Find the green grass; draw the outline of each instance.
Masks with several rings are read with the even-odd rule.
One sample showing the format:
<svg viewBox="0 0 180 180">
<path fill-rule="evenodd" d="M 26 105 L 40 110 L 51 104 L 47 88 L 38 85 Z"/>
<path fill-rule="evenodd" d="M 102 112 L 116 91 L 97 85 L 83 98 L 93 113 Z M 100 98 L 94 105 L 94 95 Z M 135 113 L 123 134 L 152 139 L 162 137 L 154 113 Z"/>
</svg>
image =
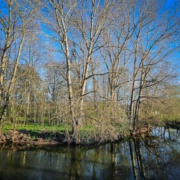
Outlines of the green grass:
<svg viewBox="0 0 180 180">
<path fill-rule="evenodd" d="M 44 124 L 45 125 L 35 124 L 27 124 L 25 125 L 21 124 L 17 124 L 15 129 L 18 130 L 24 130 L 31 131 L 39 133 L 42 131 L 60 132 L 66 131 L 66 130 L 70 131 L 71 129 L 71 125 L 59 125 L 61 126 L 56 125 L 52 126 L 54 125 L 50 125 Z M 5 123 L 7 124 L 4 124 L 3 128 L 3 132 L 6 133 L 8 133 L 11 129 L 12 131 L 14 127 L 13 124 L 9 123 Z"/>
<path fill-rule="evenodd" d="M 57 126 L 59 125 L 54 125 L 43 124 L 45 125 L 37 124 L 25 124 L 27 125 L 20 124 L 16 124 L 16 130 L 24 130 L 29 131 L 29 133 L 32 139 L 33 139 L 39 135 L 42 131 L 46 131 L 50 133 L 51 134 L 53 132 L 60 132 L 71 131 L 72 128 L 71 125 L 62 125 L 64 124 Z M 94 136 L 97 131 L 95 129 L 92 125 L 88 125 L 90 126 L 82 127 L 80 130 L 79 134 L 81 139 L 84 140 L 88 140 L 89 138 Z M 12 123 L 10 123 L 6 122 L 3 127 L 3 133 L 7 134 L 11 129 L 12 131 L 14 127 Z M 49 137 L 51 136 L 47 135 L 46 139 L 51 138 Z"/>
<path fill-rule="evenodd" d="M 15 129 L 20 131 L 23 130 L 28 131 L 28 133 L 31 137 L 33 139 L 37 137 L 42 133 L 40 132 L 48 132 L 43 134 L 47 134 L 47 137 L 45 137 L 46 139 L 51 138 L 51 137 L 55 132 L 62 133 L 66 132 L 67 131 L 71 132 L 72 128 L 72 126 L 68 124 L 53 125 L 49 125 L 48 123 L 41 124 L 37 124 L 29 123 L 30 124 L 17 123 L 15 127 Z M 100 134 L 100 129 L 98 129 L 102 127 L 95 127 L 91 124 L 80 128 L 79 132 L 79 136 L 81 140 L 85 142 L 89 142 L 92 138 L 98 138 Z M 9 131 L 14 129 L 14 127 L 13 123 L 7 122 L 5 122 L 3 128 L 3 133 L 8 134 Z M 121 124 L 115 124 L 116 127 L 119 131 L 123 128 Z"/>
</svg>

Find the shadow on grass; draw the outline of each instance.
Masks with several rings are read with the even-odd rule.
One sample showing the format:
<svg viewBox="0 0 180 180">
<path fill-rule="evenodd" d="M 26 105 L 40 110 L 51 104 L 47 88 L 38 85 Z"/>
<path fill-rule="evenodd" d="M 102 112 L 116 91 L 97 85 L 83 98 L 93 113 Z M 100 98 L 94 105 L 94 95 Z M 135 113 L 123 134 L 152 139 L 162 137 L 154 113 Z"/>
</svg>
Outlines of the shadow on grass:
<svg viewBox="0 0 180 180">
<path fill-rule="evenodd" d="M 41 138 L 46 139 L 50 139 L 57 140 L 55 139 L 61 140 L 59 139 L 63 140 L 65 137 L 65 131 L 56 132 L 52 131 L 48 131 L 47 129 L 47 131 L 43 131 L 43 130 L 39 132 L 38 132 L 34 130 L 30 130 L 20 129 L 22 130 L 18 130 L 18 132 L 28 135 L 31 135 L 29 136 L 33 139 Z"/>
</svg>

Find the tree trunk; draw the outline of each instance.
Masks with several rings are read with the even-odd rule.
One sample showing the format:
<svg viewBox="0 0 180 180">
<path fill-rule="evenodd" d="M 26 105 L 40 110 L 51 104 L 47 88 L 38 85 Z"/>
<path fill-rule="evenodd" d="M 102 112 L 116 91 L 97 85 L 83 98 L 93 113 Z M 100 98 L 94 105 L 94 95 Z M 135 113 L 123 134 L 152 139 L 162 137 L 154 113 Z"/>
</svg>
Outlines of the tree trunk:
<svg viewBox="0 0 180 180">
<path fill-rule="evenodd" d="M 8 89 L 6 95 L 4 104 L 2 108 L 2 111 L 0 117 L 0 126 L 4 125 L 3 124 L 4 119 L 7 112 L 8 107 L 9 103 L 9 99 L 11 94 L 10 94 L 14 83 L 16 74 L 19 61 L 22 49 L 22 48 L 24 41 L 25 36 L 23 33 L 22 37 L 19 47 L 18 52 L 15 63 L 12 76 L 10 81 Z"/>
</svg>

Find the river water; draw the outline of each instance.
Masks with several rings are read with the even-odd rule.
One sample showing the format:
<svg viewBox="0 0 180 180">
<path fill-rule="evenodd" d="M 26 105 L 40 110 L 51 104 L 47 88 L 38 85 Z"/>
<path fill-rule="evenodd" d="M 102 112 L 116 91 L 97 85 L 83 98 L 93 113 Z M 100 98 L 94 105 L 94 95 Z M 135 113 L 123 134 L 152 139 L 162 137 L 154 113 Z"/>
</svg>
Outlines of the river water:
<svg viewBox="0 0 180 180">
<path fill-rule="evenodd" d="M 0 145 L 0 179 L 7 180 L 46 180 L 46 179 L 53 180 L 59 179 L 60 180 L 66 179 L 79 180 L 97 179 L 100 180 L 132 180 L 136 179 L 159 180 L 180 180 L 180 131 L 172 129 L 165 129 L 160 127 L 153 130 L 153 137 L 139 138 L 132 139 L 124 142 L 112 143 L 87 147 L 72 147 L 68 146 L 48 147 L 43 147 L 39 148 L 35 147 L 31 147 L 21 150 L 17 150 L 15 145 L 8 148 L 6 146 Z"/>
</svg>

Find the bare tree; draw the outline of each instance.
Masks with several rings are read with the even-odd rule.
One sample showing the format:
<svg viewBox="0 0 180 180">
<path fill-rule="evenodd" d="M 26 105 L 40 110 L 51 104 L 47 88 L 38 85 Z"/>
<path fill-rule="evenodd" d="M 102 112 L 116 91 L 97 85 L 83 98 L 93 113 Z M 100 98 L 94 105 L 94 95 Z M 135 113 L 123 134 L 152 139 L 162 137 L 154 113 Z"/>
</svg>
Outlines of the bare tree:
<svg viewBox="0 0 180 180">
<path fill-rule="evenodd" d="M 25 1 L 21 2 L 14 0 L 8 0 L 3 2 L 2 6 L 8 10 L 8 14 L 7 12 L 6 14 L 4 9 L 1 10 L 0 23 L 1 31 L 3 39 L 1 45 L 1 61 L 0 82 L 0 97 L 2 109 L 0 119 L 0 129 L 2 129 L 2 125 L 4 120 L 8 106 L 12 88 L 13 88 L 14 83 L 18 65 L 23 47 L 26 35 L 28 34 L 28 28 L 31 27 L 32 23 L 32 15 L 35 10 L 35 8 L 32 12 L 30 9 L 26 9 L 25 3 L 26 4 L 28 3 Z M 5 74 L 6 70 L 9 71 L 8 67 L 11 64 L 12 71 L 9 75 L 8 80 L 5 79 Z"/>
<path fill-rule="evenodd" d="M 41 9 L 40 13 L 40 17 L 44 24 L 46 24 L 51 31 L 51 35 L 47 34 L 50 38 L 54 40 L 60 47 L 60 52 L 61 52 L 66 63 L 66 78 L 68 94 L 69 108 L 70 117 L 72 124 L 72 132 L 76 142 L 78 143 L 79 141 L 78 130 L 78 126 L 75 119 L 74 106 L 74 97 L 73 93 L 72 84 L 71 70 L 72 64 L 70 56 L 70 43 L 71 45 L 70 38 L 70 33 L 71 23 L 70 25 L 72 14 L 72 10 L 76 7 L 78 2 L 76 1 L 56 1 L 46 0 L 48 1 L 38 2 L 38 1 L 35 3 L 40 3 Z"/>
<path fill-rule="evenodd" d="M 174 20 L 172 19 L 173 17 L 171 16 L 160 19 L 158 13 L 160 8 L 164 8 L 162 4 L 155 1 L 154 2 L 144 3 L 143 1 L 140 7 L 138 5 L 134 8 L 133 23 L 136 29 L 134 34 L 131 39 L 133 49 L 132 54 L 133 61 L 132 84 L 130 103 L 130 116 L 131 122 L 135 122 L 134 123 L 133 127 L 135 127 L 139 114 L 140 105 L 143 98 L 147 98 L 143 94 L 144 90 L 164 81 L 168 81 L 171 76 L 172 78 L 172 72 L 170 75 L 167 70 L 166 73 L 162 73 L 161 69 L 164 65 L 169 56 L 177 49 L 171 46 L 166 46 L 167 43 L 173 43 L 175 40 L 175 36 L 178 32 L 176 28 L 179 21 L 178 19 Z M 167 21 L 169 17 L 173 21 Z M 153 25 L 156 21 L 156 27 Z"/>
</svg>

